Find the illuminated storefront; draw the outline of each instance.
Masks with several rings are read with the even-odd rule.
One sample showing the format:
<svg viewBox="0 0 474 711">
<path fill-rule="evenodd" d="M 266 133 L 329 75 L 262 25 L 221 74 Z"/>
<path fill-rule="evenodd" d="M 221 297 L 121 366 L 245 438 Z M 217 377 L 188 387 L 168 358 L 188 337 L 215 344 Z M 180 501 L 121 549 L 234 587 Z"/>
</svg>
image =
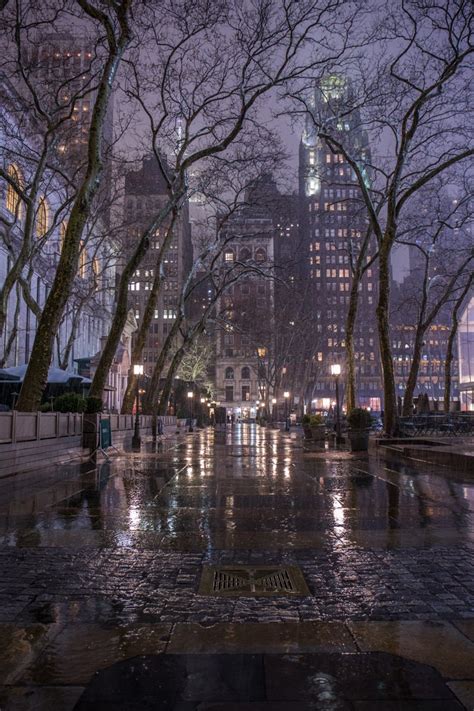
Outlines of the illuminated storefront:
<svg viewBox="0 0 474 711">
<path fill-rule="evenodd" d="M 472 296 L 467 305 L 462 315 L 459 323 L 458 334 L 459 377 L 459 383 L 461 410 L 466 411 L 474 411 L 474 296 Z"/>
</svg>

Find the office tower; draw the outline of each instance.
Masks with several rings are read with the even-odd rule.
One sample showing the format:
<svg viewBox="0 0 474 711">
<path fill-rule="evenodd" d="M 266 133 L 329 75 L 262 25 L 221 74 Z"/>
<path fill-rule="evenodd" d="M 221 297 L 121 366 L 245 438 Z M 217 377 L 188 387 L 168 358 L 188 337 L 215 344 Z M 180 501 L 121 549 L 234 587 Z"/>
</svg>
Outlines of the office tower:
<svg viewBox="0 0 474 711">
<path fill-rule="evenodd" d="M 332 75 L 321 81 L 312 94 L 300 146 L 299 164 L 300 212 L 300 226 L 306 246 L 306 275 L 309 282 L 308 297 L 315 319 L 314 327 L 319 333 L 313 352 L 312 387 L 312 409 L 329 410 L 335 403 L 335 383 L 330 370 L 331 364 L 340 363 L 344 372 L 345 350 L 345 325 L 352 279 L 351 262 L 357 255 L 368 224 L 366 212 L 355 173 L 341 152 L 334 151 L 319 137 L 312 116 L 317 117 L 317 122 L 329 122 L 334 136 L 339 137 L 358 162 L 368 186 L 370 186 L 370 174 L 366 167 L 370 160 L 370 150 L 366 133 L 360 127 L 360 117 L 357 109 L 351 112 L 345 111 L 351 100 L 350 82 L 344 76 Z M 359 295 L 359 310 L 355 336 L 356 387 L 359 406 L 369 406 L 375 410 L 381 410 L 381 385 L 375 314 L 377 295 L 377 282 L 374 265 L 366 271 Z M 373 253 L 373 245 L 368 251 L 367 260 Z"/>
<path fill-rule="evenodd" d="M 165 339 L 176 317 L 179 298 L 184 281 L 190 270 L 192 263 L 192 247 L 187 202 L 182 207 L 173 229 L 173 237 L 163 261 L 164 281 L 160 289 L 158 300 L 143 353 L 144 370 L 146 374 L 151 374 Z M 161 206 L 165 205 L 168 199 L 166 183 L 159 164 L 155 157 L 143 158 L 141 167 L 137 170 L 128 172 L 125 179 L 125 205 L 124 224 L 126 231 L 126 251 L 130 251 L 151 218 Z M 129 303 L 138 322 L 142 316 L 156 272 L 156 262 L 158 254 L 169 225 L 169 220 L 157 229 L 151 240 L 150 248 L 139 268 L 135 272 L 129 285 Z"/>
</svg>

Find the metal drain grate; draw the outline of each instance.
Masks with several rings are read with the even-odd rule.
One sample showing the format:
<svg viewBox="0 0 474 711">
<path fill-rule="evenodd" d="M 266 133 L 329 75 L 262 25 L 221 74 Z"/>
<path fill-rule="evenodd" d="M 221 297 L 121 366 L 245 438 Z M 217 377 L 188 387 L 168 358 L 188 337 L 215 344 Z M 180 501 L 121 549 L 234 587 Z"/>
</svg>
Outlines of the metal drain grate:
<svg viewBox="0 0 474 711">
<path fill-rule="evenodd" d="M 256 596 L 289 595 L 309 596 L 310 594 L 300 569 L 296 566 L 261 566 L 257 567 L 241 566 L 204 566 L 198 593 L 202 595 L 225 596 Z"/>
</svg>

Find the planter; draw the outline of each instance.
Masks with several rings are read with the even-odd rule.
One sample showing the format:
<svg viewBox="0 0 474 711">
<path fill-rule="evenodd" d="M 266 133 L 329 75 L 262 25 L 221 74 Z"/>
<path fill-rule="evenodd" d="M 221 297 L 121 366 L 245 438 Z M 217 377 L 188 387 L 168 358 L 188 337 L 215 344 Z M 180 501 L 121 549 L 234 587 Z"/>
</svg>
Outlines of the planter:
<svg viewBox="0 0 474 711">
<path fill-rule="evenodd" d="M 369 430 L 357 430 L 353 429 L 349 431 L 349 436 L 351 447 L 351 452 L 368 451 L 369 437 Z"/>
<path fill-rule="evenodd" d="M 325 439 L 326 433 L 326 428 L 324 424 L 320 425 L 303 425 L 303 430 L 305 439 L 316 441 L 321 441 Z"/>
<path fill-rule="evenodd" d="M 311 439 L 315 441 L 320 441 L 325 439 L 326 435 L 326 428 L 324 424 L 323 425 L 319 425 L 313 426 L 310 427 L 311 433 Z"/>
</svg>

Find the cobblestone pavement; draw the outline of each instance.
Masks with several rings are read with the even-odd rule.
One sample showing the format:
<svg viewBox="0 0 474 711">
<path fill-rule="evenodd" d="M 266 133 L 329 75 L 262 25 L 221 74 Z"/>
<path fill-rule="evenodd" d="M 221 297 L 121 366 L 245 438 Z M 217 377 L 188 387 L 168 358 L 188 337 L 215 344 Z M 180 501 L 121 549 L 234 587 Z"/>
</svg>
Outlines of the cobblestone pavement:
<svg viewBox="0 0 474 711">
<path fill-rule="evenodd" d="M 142 455 L 127 455 L 95 468 L 89 464 L 55 466 L 48 470 L 21 474 L 0 480 L 0 635 L 7 641 L 0 655 L 0 709 L 41 708 L 72 709 L 95 670 L 137 654 L 176 653 L 319 651 L 399 654 L 435 667 L 467 708 L 474 699 L 474 482 L 464 481 L 451 472 L 433 471 L 329 449 L 306 452 L 297 436 L 244 424 L 222 432 L 209 430 L 182 437 L 156 453 L 149 444 Z M 300 566 L 311 596 L 224 597 L 197 594 L 205 564 L 261 566 L 283 564 Z M 457 664 L 444 666 L 443 647 Z"/>
</svg>

